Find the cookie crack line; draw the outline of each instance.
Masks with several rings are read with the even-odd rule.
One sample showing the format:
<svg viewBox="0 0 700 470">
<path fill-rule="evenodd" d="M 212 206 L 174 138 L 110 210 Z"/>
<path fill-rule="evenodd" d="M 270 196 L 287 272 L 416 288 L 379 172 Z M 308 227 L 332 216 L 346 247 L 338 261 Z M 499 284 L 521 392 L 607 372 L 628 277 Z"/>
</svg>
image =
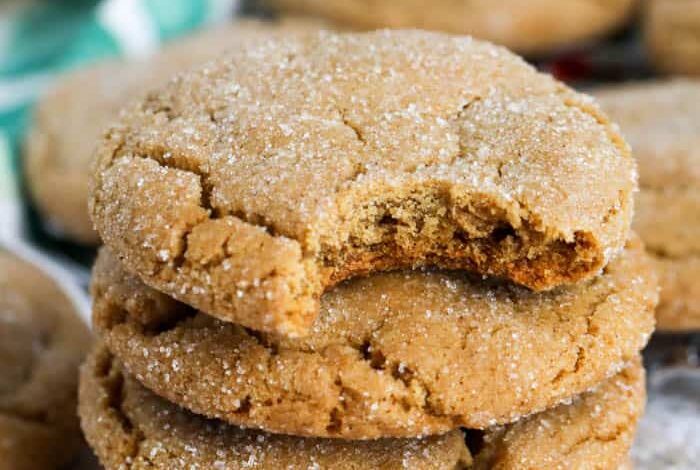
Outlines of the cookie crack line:
<svg viewBox="0 0 700 470">
<path fill-rule="evenodd" d="M 131 445 L 129 449 L 124 463 L 130 469 L 135 465 L 137 457 L 143 457 L 142 452 L 142 445 L 146 441 L 147 437 L 139 425 L 133 422 L 124 408 L 126 383 L 123 373 L 118 369 L 115 358 L 110 355 L 103 352 L 102 357 L 96 360 L 100 361 L 97 379 L 102 382 L 107 394 L 104 398 L 107 400 L 107 406 L 115 413 L 115 417 L 123 432 L 130 437 Z"/>
</svg>

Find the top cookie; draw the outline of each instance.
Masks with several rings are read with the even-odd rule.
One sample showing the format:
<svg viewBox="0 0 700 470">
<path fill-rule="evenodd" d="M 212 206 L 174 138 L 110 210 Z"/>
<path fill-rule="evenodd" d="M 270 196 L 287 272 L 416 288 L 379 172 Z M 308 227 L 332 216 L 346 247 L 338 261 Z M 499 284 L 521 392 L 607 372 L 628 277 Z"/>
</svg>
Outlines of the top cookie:
<svg viewBox="0 0 700 470">
<path fill-rule="evenodd" d="M 76 413 L 78 366 L 89 346 L 90 340 L 88 329 L 81 321 L 73 305 L 55 284 L 35 267 L 5 252 L 0 249 L 0 468 L 16 470 L 38 470 L 64 468 L 79 448 L 81 440 Z"/>
<path fill-rule="evenodd" d="M 522 53 L 540 53 L 602 35 L 619 26 L 632 15 L 635 0 L 609 0 L 605 1 L 577 0 L 441 0 L 266 0 L 273 7 L 283 11 L 317 15 L 351 27 L 363 29 L 390 28 L 418 28 L 473 35 L 508 47 Z"/>
<path fill-rule="evenodd" d="M 84 244 L 95 245 L 100 241 L 87 212 L 89 168 L 95 145 L 101 134 L 118 115 L 119 110 L 129 101 L 144 96 L 149 89 L 164 84 L 173 75 L 182 70 L 211 59 L 227 50 L 239 47 L 242 42 L 262 39 L 270 35 L 293 33 L 318 29 L 319 23 L 301 20 L 273 22 L 247 20 L 206 31 L 167 46 L 164 51 L 147 61 L 109 61 L 73 72 L 61 79 L 39 103 L 34 114 L 32 126 L 25 141 L 24 162 L 28 185 L 33 199 L 51 229 L 60 235 Z"/>
<path fill-rule="evenodd" d="M 471 39 L 416 31 L 384 31 L 364 34 L 321 34 L 252 46 L 177 79 L 128 110 L 99 145 L 91 193 L 91 214 L 106 244 L 148 284 L 217 317 L 257 329 L 293 335 L 305 332 L 317 314 L 319 295 L 328 287 L 353 276 L 389 269 L 425 265 L 464 269 L 508 278 L 539 291 L 593 276 L 623 247 L 629 228 L 636 169 L 627 146 L 592 101 L 537 71 L 504 49 Z"/>
</svg>

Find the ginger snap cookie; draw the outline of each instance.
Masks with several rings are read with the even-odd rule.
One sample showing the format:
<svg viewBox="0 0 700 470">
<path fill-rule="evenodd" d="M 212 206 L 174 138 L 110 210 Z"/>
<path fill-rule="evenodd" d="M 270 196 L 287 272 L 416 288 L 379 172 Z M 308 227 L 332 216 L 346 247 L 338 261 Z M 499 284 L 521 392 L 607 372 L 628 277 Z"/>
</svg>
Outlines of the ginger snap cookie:
<svg viewBox="0 0 700 470">
<path fill-rule="evenodd" d="M 100 143 L 92 184 L 91 211 L 100 235 L 129 268 L 149 285 L 214 316 L 255 329 L 289 335 L 305 335 L 318 313 L 320 293 L 345 279 L 378 271 L 428 265 L 508 278 L 539 291 L 591 278 L 621 251 L 629 231 L 636 169 L 627 146 L 593 101 L 540 73 L 504 49 L 468 38 L 415 31 L 382 31 L 363 34 L 320 34 L 255 45 L 177 79 L 128 110 Z"/>
<path fill-rule="evenodd" d="M 445 432 L 459 426 L 481 428 L 511 421 L 552 406 L 591 387 L 615 373 L 644 347 L 654 327 L 653 313 L 657 298 L 655 279 L 639 242 L 634 242 L 596 278 L 573 287 L 538 294 L 510 284 L 492 283 L 455 273 L 425 272 L 393 272 L 347 282 L 323 295 L 321 313 L 308 335 L 301 338 L 274 337 L 210 317 L 145 286 L 119 264 L 106 248 L 100 253 L 93 275 L 93 325 L 103 341 L 137 379 L 158 394 L 197 413 L 226 420 L 234 424 L 297 435 L 357 439 L 384 437 L 408 437 Z"/>
<path fill-rule="evenodd" d="M 76 400 L 78 381 L 78 367 L 89 347 L 90 338 L 87 328 L 81 321 L 73 305 L 54 283 L 36 268 L 0 249 L 0 470 L 36 470 L 64 468 L 79 448 L 81 441 L 76 412 Z"/>
<path fill-rule="evenodd" d="M 653 258 L 660 278 L 661 298 L 657 313 L 658 329 L 666 331 L 700 330 L 700 214 L 700 101 L 700 81 L 677 80 L 627 85 L 602 90 L 596 93 L 606 109 L 620 125 L 625 136 L 629 139 L 639 163 L 641 189 L 637 198 L 635 227 Z"/>
<path fill-rule="evenodd" d="M 362 441 L 284 436 L 243 429 L 191 414 L 153 394 L 128 375 L 107 350 L 98 346 L 82 370 L 80 401 L 80 415 L 86 437 L 107 470 L 124 468 L 177 469 L 181 468 L 272 469 L 392 469 L 448 470 L 473 469 L 584 468 L 594 462 L 597 468 L 623 468 L 644 400 L 643 372 L 637 359 L 627 368 L 592 391 L 544 413 L 532 416 L 514 425 L 499 427 L 483 432 L 468 431 L 466 441 L 472 448 L 473 458 L 466 445 L 463 433 L 459 431 L 418 439 L 385 439 Z"/>
<path fill-rule="evenodd" d="M 458 431 L 422 439 L 384 439 L 360 442 L 335 439 L 307 439 L 291 436 L 275 435 L 243 429 L 191 414 L 148 391 L 133 378 L 123 372 L 119 364 L 106 349 L 98 345 L 82 369 L 80 392 L 80 413 L 82 426 L 88 441 L 107 470 L 124 468 L 175 469 L 205 468 L 210 469 L 318 469 L 350 470 L 355 469 L 405 469 L 448 470 L 465 469 L 471 461 L 462 433 Z"/>
<path fill-rule="evenodd" d="M 483 436 L 479 451 L 474 450 L 474 469 L 493 470 L 532 469 L 631 469 L 629 455 L 640 418 L 644 411 L 646 394 L 644 381 L 645 375 L 639 358 L 635 358 L 622 372 L 596 387 L 569 402 L 509 425 L 490 429 Z"/>
<path fill-rule="evenodd" d="M 149 89 L 166 83 L 171 76 L 185 69 L 213 58 L 226 50 L 234 50 L 246 41 L 261 40 L 269 35 L 298 33 L 319 29 L 320 23 L 300 19 L 271 22 L 247 20 L 204 32 L 169 45 L 157 56 L 146 61 L 110 61 L 70 73 L 58 82 L 39 103 L 34 113 L 33 122 L 25 142 L 24 163 L 30 193 L 40 212 L 47 222 L 47 227 L 57 234 L 84 244 L 95 245 L 100 241 L 89 217 L 87 208 L 89 168 L 95 145 L 103 131 L 118 115 L 119 110 L 130 101 L 146 94 Z"/>
<path fill-rule="evenodd" d="M 682 75 L 700 75 L 700 3 L 695 0 L 648 0 L 645 4 L 644 25 L 645 41 L 652 64 L 663 72 Z"/>
<path fill-rule="evenodd" d="M 521 53 L 532 54 L 542 53 L 602 36 L 622 25 L 632 16 L 636 2 L 632 0 L 611 0 L 602 2 L 593 0 L 475 0 L 266 0 L 267 5 L 278 11 L 322 17 L 344 26 L 360 29 L 395 28 L 416 28 L 471 35 L 503 45 Z"/>
</svg>

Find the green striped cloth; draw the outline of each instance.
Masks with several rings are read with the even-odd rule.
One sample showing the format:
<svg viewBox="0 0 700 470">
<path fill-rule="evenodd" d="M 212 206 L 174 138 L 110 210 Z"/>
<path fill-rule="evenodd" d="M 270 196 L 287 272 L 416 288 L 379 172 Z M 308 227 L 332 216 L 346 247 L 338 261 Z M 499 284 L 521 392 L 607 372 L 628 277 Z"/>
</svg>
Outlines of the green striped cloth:
<svg viewBox="0 0 700 470">
<path fill-rule="evenodd" d="M 162 43 L 186 34 L 207 24 L 230 18 L 238 8 L 238 0 L 1 0 L 0 5 L 0 219 L 5 227 L 0 230 L 0 235 L 6 235 L 13 222 L 7 208 L 17 203 L 16 181 L 19 169 L 19 143 L 33 103 L 58 74 L 71 68 L 109 56 L 137 57 L 152 54 Z"/>
<path fill-rule="evenodd" d="M 72 68 L 110 56 L 140 57 L 152 54 L 165 42 L 212 23 L 230 18 L 238 9 L 238 0 L 0 0 L 0 250 L 5 249 L 38 266 L 57 281 L 88 322 L 88 300 L 84 288 L 87 272 L 84 267 L 76 265 L 58 253 L 49 255 L 30 243 L 19 190 L 20 171 L 19 154 L 21 138 L 34 102 L 51 84 L 58 75 Z"/>
</svg>

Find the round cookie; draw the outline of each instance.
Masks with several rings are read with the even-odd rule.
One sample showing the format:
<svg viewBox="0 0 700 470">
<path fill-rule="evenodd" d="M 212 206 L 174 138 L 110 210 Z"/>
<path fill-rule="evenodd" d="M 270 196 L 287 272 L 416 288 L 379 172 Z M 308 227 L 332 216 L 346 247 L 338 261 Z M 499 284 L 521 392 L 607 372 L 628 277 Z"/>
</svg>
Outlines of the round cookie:
<svg viewBox="0 0 700 470">
<path fill-rule="evenodd" d="M 317 30 L 321 23 L 302 20 L 277 22 L 273 23 L 247 20 L 203 32 L 167 46 L 164 51 L 147 61 L 108 61 L 88 68 L 75 71 L 60 79 L 38 104 L 34 113 L 33 122 L 25 141 L 24 163 L 28 186 L 32 197 L 50 229 L 60 235 L 84 244 L 97 245 L 100 239 L 94 228 L 87 211 L 89 168 L 95 145 L 101 134 L 118 115 L 119 110 L 128 102 L 144 95 L 150 89 L 166 83 L 171 76 L 196 64 L 202 63 L 230 49 L 234 50 L 246 41 L 257 40 L 273 34 L 299 33 L 306 30 Z"/>
<path fill-rule="evenodd" d="M 538 290 L 591 278 L 621 250 L 628 235 L 635 184 L 635 164 L 625 143 L 592 100 L 543 75 L 506 50 L 468 38 L 416 31 L 384 31 L 362 34 L 320 34 L 254 45 L 177 79 L 128 110 L 100 143 L 91 194 L 91 213 L 104 242 L 147 284 L 216 317 L 258 330 L 289 335 L 305 335 L 318 313 L 320 293 L 345 279 L 378 271 L 427 265 L 504 277 Z"/>
<path fill-rule="evenodd" d="M 639 163 L 641 189 L 637 198 L 635 227 L 653 258 L 660 277 L 661 297 L 657 313 L 658 328 L 663 331 L 700 330 L 700 240 L 697 235 L 700 231 L 700 107 L 700 81 L 684 80 L 657 82 L 633 84 L 601 90 L 597 94 L 602 104 L 619 124 L 632 146 Z"/>
<path fill-rule="evenodd" d="M 54 283 L 36 268 L 0 249 L 0 467 L 15 470 L 36 470 L 64 468 L 79 448 L 81 441 L 76 412 L 76 400 L 78 376 L 78 366 L 88 349 L 90 340 L 87 328 L 81 321 L 73 305 Z"/>
<path fill-rule="evenodd" d="M 444 435 L 412 440 L 386 439 L 362 442 L 325 439 L 307 439 L 245 430 L 216 421 L 210 421 L 187 412 L 149 392 L 131 377 L 123 373 L 121 368 L 105 348 L 98 345 L 83 368 L 81 376 L 80 397 L 80 416 L 85 435 L 106 470 L 121 469 L 127 462 L 130 469 L 184 469 L 199 468 L 222 469 L 329 469 L 344 470 L 373 468 L 387 470 L 409 468 L 432 470 L 449 470 L 466 468 L 471 459 L 461 432 L 454 431 Z"/>
<path fill-rule="evenodd" d="M 467 432 L 467 441 L 475 449 L 473 462 L 460 431 L 415 440 L 385 439 L 370 441 L 353 441 L 273 435 L 239 428 L 193 415 L 167 402 L 148 391 L 126 373 L 105 349 L 98 347 L 82 370 L 80 401 L 80 414 L 86 437 L 107 470 L 117 469 L 128 463 L 134 469 L 226 468 L 347 470 L 373 468 L 385 470 L 402 469 L 474 469 L 577 468 L 595 461 L 599 468 L 622 468 L 628 453 L 638 418 L 643 408 L 644 394 L 643 372 L 638 361 L 593 391 L 575 399 L 570 403 L 528 418 L 515 425 L 490 430 L 485 433 Z"/>
<path fill-rule="evenodd" d="M 571 288 L 537 294 L 509 284 L 496 284 L 456 273 L 424 272 L 393 272 L 347 282 L 323 296 L 321 313 L 308 336 L 294 339 L 264 334 L 202 314 L 146 286 L 124 270 L 106 248 L 100 253 L 93 275 L 93 325 L 107 346 L 139 381 L 158 394 L 197 413 L 226 420 L 234 424 L 294 435 L 364 439 L 380 437 L 408 437 L 445 432 L 459 426 L 481 428 L 508 422 L 552 406 L 591 387 L 615 373 L 642 349 L 654 327 L 653 311 L 657 298 L 655 279 L 639 242 L 631 242 L 630 247 L 605 269 L 603 276 Z"/>
<path fill-rule="evenodd" d="M 507 426 L 490 429 L 483 437 L 483 446 L 474 457 L 474 470 L 546 469 L 581 469 L 588 468 L 621 470 L 630 468 L 629 453 L 633 443 L 638 422 L 644 410 L 646 396 L 644 379 L 645 375 L 639 359 L 635 358 L 629 366 L 617 375 L 590 391 L 566 403 Z"/>
<path fill-rule="evenodd" d="M 700 75 L 700 4 L 695 0 L 648 0 L 645 5 L 644 26 L 645 42 L 653 65 L 663 72 L 682 75 Z"/>
<path fill-rule="evenodd" d="M 636 4 L 635 0 L 612 0 L 603 2 L 588 0 L 464 0 L 265 0 L 271 7 L 284 12 L 308 14 L 326 18 L 344 26 L 361 29 L 396 28 L 414 28 L 443 31 L 451 33 L 468 34 L 506 46 L 521 53 L 534 54 L 547 52 L 604 35 L 625 23 L 630 18 Z"/>
</svg>

